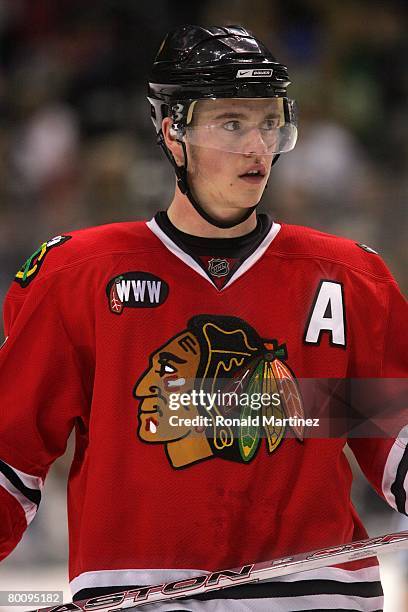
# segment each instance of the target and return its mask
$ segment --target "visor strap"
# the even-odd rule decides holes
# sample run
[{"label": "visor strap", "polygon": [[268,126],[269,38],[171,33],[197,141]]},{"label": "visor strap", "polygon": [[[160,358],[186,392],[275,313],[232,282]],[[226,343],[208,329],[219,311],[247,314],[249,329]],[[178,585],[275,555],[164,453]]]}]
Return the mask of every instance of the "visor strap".
[{"label": "visor strap", "polygon": [[[178,186],[180,190],[183,194],[186,194],[188,188],[187,183],[187,176],[186,165],[178,166],[172,154],[166,146],[162,130],[158,134],[157,140],[157,144],[161,147],[167,158],[170,162],[175,170],[177,181]],[[186,156],[184,152],[185,160]]]}]

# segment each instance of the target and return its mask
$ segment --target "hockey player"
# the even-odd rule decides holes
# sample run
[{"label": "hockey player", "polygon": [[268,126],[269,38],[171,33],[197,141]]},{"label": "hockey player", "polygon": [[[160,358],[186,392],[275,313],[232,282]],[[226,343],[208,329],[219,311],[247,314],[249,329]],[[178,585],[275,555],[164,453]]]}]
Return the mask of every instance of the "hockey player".
[{"label": "hockey player", "polygon": [[[346,437],[308,438],[300,421],[305,409],[295,379],[325,378],[403,378],[407,372],[406,336],[400,332],[408,310],[395,281],[377,254],[362,245],[306,228],[278,223],[256,209],[276,158],[294,148],[297,135],[296,108],[287,95],[288,73],[263,44],[243,28],[184,26],[168,34],[155,59],[149,84],[149,98],[159,142],[175,169],[177,183],[173,202],[147,222],[128,222],[70,232],[43,243],[17,274],[4,303],[6,342],[0,352],[0,557],[10,554],[38,509],[44,480],[51,463],[64,452],[69,434],[75,428],[76,448],[68,484],[71,588],[75,599],[188,577],[201,573],[364,538],[366,533],[350,501],[351,471],[344,453]],[[382,610],[383,600],[376,561],[366,560],[255,584],[214,591],[204,596],[153,606],[154,610],[284,611],[307,610]],[[348,442],[369,481],[394,509],[407,513],[407,429],[392,438],[353,438]],[[280,396],[282,405],[263,406],[259,413],[266,420],[235,428],[223,419],[230,411],[216,399],[219,389]],[[239,404],[237,414],[242,418],[250,416],[248,408]],[[285,425],[283,417],[299,418],[299,424]],[[205,406],[194,398],[208,397],[212,404]],[[171,416],[186,419],[173,426]]]}]

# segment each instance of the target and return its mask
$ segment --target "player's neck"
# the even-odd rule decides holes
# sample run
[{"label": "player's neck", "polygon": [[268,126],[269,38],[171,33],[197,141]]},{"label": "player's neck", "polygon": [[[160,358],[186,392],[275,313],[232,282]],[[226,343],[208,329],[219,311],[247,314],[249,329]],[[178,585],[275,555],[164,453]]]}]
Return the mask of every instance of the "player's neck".
[{"label": "player's neck", "polygon": [[[186,196],[176,189],[174,198],[167,211],[169,219],[174,226],[181,231],[192,235],[210,238],[230,238],[245,235],[254,230],[257,224],[257,220],[255,211],[243,222],[235,227],[229,228],[219,228],[209,223],[199,215]],[[228,217],[228,212],[226,212],[222,220],[230,221],[232,217]],[[209,210],[210,215],[213,212]]]}]

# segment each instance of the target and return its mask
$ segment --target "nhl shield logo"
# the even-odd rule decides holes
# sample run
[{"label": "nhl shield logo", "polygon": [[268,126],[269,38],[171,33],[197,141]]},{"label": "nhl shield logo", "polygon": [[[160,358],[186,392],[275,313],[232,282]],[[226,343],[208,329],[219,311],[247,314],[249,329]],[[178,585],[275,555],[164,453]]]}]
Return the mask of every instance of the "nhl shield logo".
[{"label": "nhl shield logo", "polygon": [[227,260],[218,258],[211,258],[208,263],[208,270],[211,275],[216,277],[220,277],[227,276],[230,271],[229,263]]}]

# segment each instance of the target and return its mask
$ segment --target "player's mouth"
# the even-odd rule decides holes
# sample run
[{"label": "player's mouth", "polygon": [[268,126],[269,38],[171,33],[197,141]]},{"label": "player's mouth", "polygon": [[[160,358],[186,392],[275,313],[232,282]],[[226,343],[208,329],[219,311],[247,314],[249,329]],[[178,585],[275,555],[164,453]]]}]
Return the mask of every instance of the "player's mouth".
[{"label": "player's mouth", "polygon": [[264,180],[266,173],[266,167],[262,164],[254,164],[245,170],[245,172],[239,175],[239,178],[250,184],[261,184]]}]

